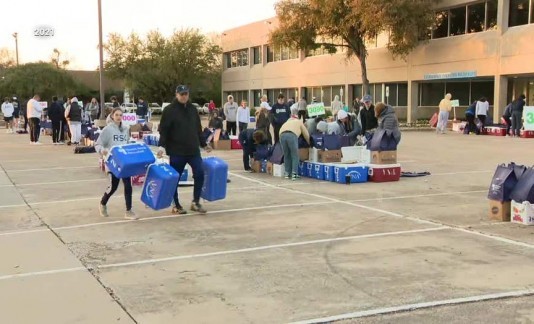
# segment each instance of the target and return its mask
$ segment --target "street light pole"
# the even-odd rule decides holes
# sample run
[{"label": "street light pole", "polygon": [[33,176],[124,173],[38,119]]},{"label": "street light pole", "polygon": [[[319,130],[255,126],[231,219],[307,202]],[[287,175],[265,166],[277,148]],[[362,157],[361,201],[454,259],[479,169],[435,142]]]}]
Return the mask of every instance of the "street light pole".
[{"label": "street light pole", "polygon": [[19,65],[19,61],[18,46],[18,33],[16,32],[11,35],[15,38],[16,48],[16,63],[17,67]]},{"label": "street light pole", "polygon": [[103,82],[104,65],[103,62],[103,44],[102,19],[101,0],[98,0],[98,14],[99,36],[99,80],[100,102],[100,119],[103,120],[105,119],[105,100]]}]

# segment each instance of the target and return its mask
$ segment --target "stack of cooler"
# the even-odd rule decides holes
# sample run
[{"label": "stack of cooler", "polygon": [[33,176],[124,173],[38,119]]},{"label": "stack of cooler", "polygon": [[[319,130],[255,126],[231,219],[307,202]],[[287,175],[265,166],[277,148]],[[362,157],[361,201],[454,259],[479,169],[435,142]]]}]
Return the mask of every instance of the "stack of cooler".
[{"label": "stack of cooler", "polygon": [[[498,166],[492,180],[489,189],[488,196],[490,208],[489,217],[490,219],[500,221],[511,221],[512,205],[512,197],[521,195],[516,190],[520,179],[522,179],[526,173],[524,166],[515,165],[514,163],[507,164],[509,165],[502,164]],[[518,203],[522,203],[525,201],[518,197],[515,205]],[[523,181],[527,179],[526,176]]]},{"label": "stack of cooler", "polygon": [[153,146],[159,146],[159,134],[147,134],[143,136],[143,141],[146,145]]},{"label": "stack of cooler", "polygon": [[370,170],[369,173],[371,182],[386,182],[399,181],[401,174],[401,167],[397,162],[397,144],[392,134],[390,134],[385,131],[376,132],[368,143],[368,149],[371,150],[371,162],[369,165]]}]

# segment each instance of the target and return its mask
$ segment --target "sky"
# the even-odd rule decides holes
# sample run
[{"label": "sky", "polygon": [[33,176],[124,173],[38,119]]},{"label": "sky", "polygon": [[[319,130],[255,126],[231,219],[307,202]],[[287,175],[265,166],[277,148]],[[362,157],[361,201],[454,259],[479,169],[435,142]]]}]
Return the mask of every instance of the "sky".
[{"label": "sky", "polygon": [[[15,53],[15,40],[11,34],[18,32],[19,60],[21,64],[40,60],[49,61],[55,47],[63,54],[61,60],[68,58],[71,62],[68,69],[94,70],[98,67],[99,59],[98,48],[98,25],[97,0],[9,0],[9,14],[3,13],[0,25],[0,48],[6,48]],[[102,0],[103,34],[106,43],[108,33],[115,32],[126,36],[133,31],[143,35],[152,30],[158,30],[165,35],[171,35],[173,31],[185,28],[197,28],[206,33],[221,33],[225,30],[275,16],[274,7],[276,0],[182,0]],[[41,26],[50,27],[54,30],[54,37],[34,37],[34,29]]]}]

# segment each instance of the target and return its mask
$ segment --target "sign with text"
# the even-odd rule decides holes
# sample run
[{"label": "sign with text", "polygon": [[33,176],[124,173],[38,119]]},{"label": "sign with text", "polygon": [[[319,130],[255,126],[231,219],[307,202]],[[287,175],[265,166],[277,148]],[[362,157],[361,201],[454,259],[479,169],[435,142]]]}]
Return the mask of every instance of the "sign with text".
[{"label": "sign with text", "polygon": [[523,111],[524,125],[525,130],[530,131],[534,131],[534,106],[525,106]]},{"label": "sign with text", "polygon": [[48,108],[48,102],[44,101],[38,103],[40,104],[40,105],[43,109]]},{"label": "sign with text", "polygon": [[451,106],[454,107],[458,107],[460,106],[459,101],[460,100],[451,100]]},{"label": "sign with text", "polygon": [[316,104],[311,104],[307,106],[308,116],[310,117],[314,117],[324,115],[326,114],[325,110],[324,103],[314,103]]},{"label": "sign with text", "polygon": [[424,80],[435,80],[452,79],[473,78],[477,76],[477,72],[475,71],[463,71],[459,72],[447,72],[443,73],[427,74],[424,75]]},{"label": "sign with text", "polygon": [[123,113],[122,120],[123,118],[123,124],[131,126],[137,124],[137,115],[134,113]]}]

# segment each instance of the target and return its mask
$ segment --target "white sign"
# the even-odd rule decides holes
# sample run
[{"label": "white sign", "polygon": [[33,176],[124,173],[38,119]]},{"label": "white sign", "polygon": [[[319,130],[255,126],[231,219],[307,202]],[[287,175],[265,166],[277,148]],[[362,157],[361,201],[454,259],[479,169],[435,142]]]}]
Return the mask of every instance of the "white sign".
[{"label": "white sign", "polygon": [[454,107],[458,107],[460,106],[459,101],[460,100],[451,100],[451,106]]},{"label": "white sign", "polygon": [[385,93],[386,97],[389,97],[389,86],[386,86],[385,89]]},{"label": "white sign", "polygon": [[43,109],[48,108],[48,102],[44,101],[40,102],[39,103]]},{"label": "white sign", "polygon": [[523,111],[524,125],[525,130],[530,131],[534,131],[534,106],[525,106]]},{"label": "white sign", "polygon": [[137,116],[135,113],[123,113],[122,120],[123,124],[131,126],[134,125],[138,123]]},{"label": "white sign", "polygon": [[308,116],[310,117],[314,117],[324,115],[326,114],[325,110],[324,103],[314,103],[316,104],[311,104],[307,106]]}]

